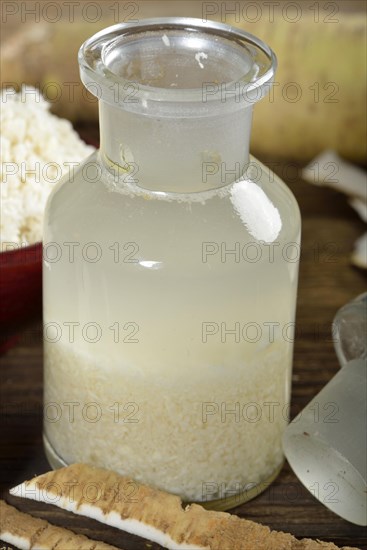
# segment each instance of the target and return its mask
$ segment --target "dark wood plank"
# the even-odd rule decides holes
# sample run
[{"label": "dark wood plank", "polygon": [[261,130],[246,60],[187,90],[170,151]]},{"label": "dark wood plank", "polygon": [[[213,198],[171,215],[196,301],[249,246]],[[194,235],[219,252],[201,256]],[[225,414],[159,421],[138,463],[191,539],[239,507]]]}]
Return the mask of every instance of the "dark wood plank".
[{"label": "dark wood plank", "polygon": [[[297,179],[289,184],[299,201],[303,220],[302,256],[297,314],[297,335],[295,345],[293,385],[292,416],[299,412],[335,373],[338,367],[330,331],[332,319],[339,307],[366,289],[366,274],[350,265],[349,257],[355,240],[365,229],[341,194],[328,189],[322,189],[302,182],[298,173]],[[9,496],[8,489],[25,479],[49,469],[42,447],[42,336],[41,319],[23,333],[17,345],[0,359],[0,434],[1,440],[0,463],[0,482],[1,496],[21,510],[127,550],[151,549],[156,550],[159,546],[130,535],[46,505]],[[320,504],[299,482],[286,464],[275,483],[264,493],[252,501],[233,510],[238,515],[268,525],[274,529],[288,531],[298,537],[307,537],[330,541],[340,546],[348,545],[367,550],[366,530],[341,519]],[[284,164],[275,170],[280,174],[284,173]]]}]

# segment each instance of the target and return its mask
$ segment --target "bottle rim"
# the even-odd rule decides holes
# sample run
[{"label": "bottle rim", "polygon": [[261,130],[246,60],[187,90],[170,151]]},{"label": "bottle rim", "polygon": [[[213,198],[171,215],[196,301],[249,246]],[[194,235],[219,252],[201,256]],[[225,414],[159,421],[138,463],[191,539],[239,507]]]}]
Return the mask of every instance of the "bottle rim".
[{"label": "bottle rim", "polygon": [[[159,18],[144,19],[137,22],[120,23],[106,28],[86,40],[79,49],[78,57],[81,79],[89,92],[100,100],[127,110],[144,112],[149,108],[158,107],[181,104],[203,110],[213,109],[215,103],[223,112],[226,108],[237,109],[254,104],[267,94],[273,81],[278,61],[273,51],[262,40],[247,32],[227,24],[193,18],[179,17]],[[237,49],[243,47],[243,54],[252,65],[250,71],[236,79],[219,83],[216,89],[206,96],[203,102],[203,87],[183,88],[156,87],[132,80],[114,72],[106,60],[111,59],[111,50],[114,54],[113,57],[123,56],[124,41],[131,40],[132,35],[141,35],[158,31],[163,37],[167,31],[179,31],[205,34],[209,40],[217,41],[222,38],[231,41]],[[256,74],[250,73],[257,60],[261,60]],[[162,52],[165,47],[162,42]]]}]

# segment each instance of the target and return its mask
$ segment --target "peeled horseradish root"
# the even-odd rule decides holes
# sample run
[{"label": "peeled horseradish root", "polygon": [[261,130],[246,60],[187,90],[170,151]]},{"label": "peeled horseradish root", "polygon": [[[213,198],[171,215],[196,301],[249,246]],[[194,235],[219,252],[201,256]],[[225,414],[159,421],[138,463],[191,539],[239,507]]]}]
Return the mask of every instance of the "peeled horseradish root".
[{"label": "peeled horseradish root", "polygon": [[[53,505],[78,515],[92,518],[104,524],[145,538],[170,550],[255,550],[338,550],[337,546],[331,543],[308,539],[298,540],[290,534],[271,530],[265,526],[225,512],[208,511],[195,503],[184,507],[179,497],[142,484],[111,471],[84,464],[73,465],[43,474],[19,485],[10,490],[11,494],[17,497],[35,500]],[[87,487],[98,487],[94,497],[88,497]],[[343,547],[342,550],[359,550],[351,547]],[[11,528],[10,535],[14,534]]]},{"label": "peeled horseradish root", "polygon": [[278,65],[273,88],[269,95],[256,106],[252,136],[252,147],[255,152],[301,160],[309,160],[325,149],[333,149],[342,157],[365,164],[367,147],[366,139],[366,82],[367,64],[365,44],[366,40],[366,18],[361,14],[338,13],[334,21],[321,18],[315,23],[315,13],[305,11],[299,21],[292,23],[275,14],[274,23],[270,23],[265,17],[253,24],[247,23],[238,25],[260,38],[272,48],[277,55]]},{"label": "peeled horseradish root", "polygon": [[[240,18],[225,21],[252,33],[270,45],[277,55],[279,64],[273,89],[257,106],[255,114],[251,148],[254,153],[267,156],[291,158],[302,161],[309,160],[325,149],[333,149],[343,157],[356,162],[366,162],[366,76],[367,68],[365,44],[366,36],[366,21],[362,13],[338,13],[332,17],[321,13],[317,19],[315,12],[304,10],[298,22],[292,22],[280,11],[274,10],[274,21],[265,11],[257,22],[251,23]],[[24,83],[38,86],[53,104],[53,111],[62,116],[75,120],[98,121],[97,100],[86,92],[80,81],[77,59],[77,53],[81,43],[95,32],[113,23],[112,19],[107,17],[96,23],[75,21],[71,26],[68,22],[24,26],[18,34],[14,34],[3,46],[1,56],[2,73],[1,80],[2,87],[8,83],[19,84]]]}]

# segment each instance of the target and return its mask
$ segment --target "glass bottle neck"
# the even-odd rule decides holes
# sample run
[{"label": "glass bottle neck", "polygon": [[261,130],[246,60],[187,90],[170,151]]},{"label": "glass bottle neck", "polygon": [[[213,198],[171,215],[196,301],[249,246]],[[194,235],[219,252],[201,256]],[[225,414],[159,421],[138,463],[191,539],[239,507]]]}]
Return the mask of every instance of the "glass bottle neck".
[{"label": "glass bottle neck", "polygon": [[116,173],[133,179],[138,186],[152,191],[185,193],[200,192],[230,184],[239,178],[249,160],[249,144],[251,128],[252,106],[233,111],[198,117],[158,117],[126,110],[119,106],[100,101],[100,137],[102,158],[107,166]]}]

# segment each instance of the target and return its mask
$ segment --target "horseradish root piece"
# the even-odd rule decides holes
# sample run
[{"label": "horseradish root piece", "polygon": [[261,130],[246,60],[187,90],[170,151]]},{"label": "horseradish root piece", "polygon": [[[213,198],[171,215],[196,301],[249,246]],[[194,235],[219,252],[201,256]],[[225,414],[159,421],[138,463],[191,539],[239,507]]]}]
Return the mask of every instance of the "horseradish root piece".
[{"label": "horseradish root piece", "polygon": [[143,485],[110,471],[82,464],[76,464],[47,473],[17,486],[10,491],[12,495],[50,503],[75,513],[96,519],[107,524],[156,542],[169,549],[192,550],[271,550],[336,550],[336,545],[306,539],[299,541],[289,534],[272,531],[267,527],[224,512],[207,511],[199,505],[193,504],[183,509],[180,497]]},{"label": "horseradish root piece", "polygon": [[[251,138],[253,151],[269,158],[285,157],[307,161],[326,148],[335,149],[342,157],[359,162],[365,161],[366,74],[365,47],[366,26],[363,7],[354,13],[339,7],[339,2],[321,3],[325,24],[315,24],[315,13],[300,4],[303,16],[292,22],[284,14],[284,2],[270,2],[275,16],[243,17],[239,2],[232,2],[236,12],[225,21],[258,36],[277,53],[280,61],[272,97],[258,104]],[[73,86],[71,94],[67,84],[79,82],[77,55],[80,45],[96,32],[116,22],[107,2],[100,2],[103,12],[96,22],[82,17],[75,17],[72,25],[62,18],[56,25],[41,18],[37,25],[26,23],[19,25],[19,30],[4,35],[1,51],[1,81],[39,86],[52,103],[53,109],[58,115],[74,120],[98,121],[98,104],[82,86]],[[143,2],[139,7],[139,17],[152,17],[150,2]],[[192,12],[193,17],[203,17],[198,3],[197,11]],[[55,102],[55,87],[61,92]],[[329,61],[338,58],[337,64]],[[338,12],[332,13],[333,6]]]},{"label": "horseradish root piece", "polygon": [[78,535],[66,529],[52,525],[46,521],[21,512],[11,506],[0,500],[0,539],[21,549],[58,550],[117,550],[116,547],[111,546],[104,543],[92,540],[82,535]]}]

